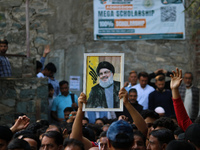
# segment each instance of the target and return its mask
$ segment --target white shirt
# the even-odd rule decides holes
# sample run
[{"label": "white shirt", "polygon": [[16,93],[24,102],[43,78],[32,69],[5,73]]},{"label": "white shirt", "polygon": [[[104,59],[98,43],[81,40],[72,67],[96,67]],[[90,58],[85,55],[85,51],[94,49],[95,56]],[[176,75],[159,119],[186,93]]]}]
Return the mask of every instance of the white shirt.
[{"label": "white shirt", "polygon": [[45,78],[45,77],[40,71],[37,75],[38,78]]},{"label": "white shirt", "polygon": [[137,100],[140,105],[142,105],[144,110],[147,109],[148,109],[148,100],[149,94],[155,90],[153,87],[147,84],[145,88],[142,88],[139,83],[137,84],[136,85],[131,87],[131,89],[134,88],[137,90],[137,94],[138,96]]},{"label": "white shirt", "polygon": [[192,92],[191,88],[187,89],[186,87],[184,102],[184,105],[186,110],[189,117],[191,117],[192,111]]}]

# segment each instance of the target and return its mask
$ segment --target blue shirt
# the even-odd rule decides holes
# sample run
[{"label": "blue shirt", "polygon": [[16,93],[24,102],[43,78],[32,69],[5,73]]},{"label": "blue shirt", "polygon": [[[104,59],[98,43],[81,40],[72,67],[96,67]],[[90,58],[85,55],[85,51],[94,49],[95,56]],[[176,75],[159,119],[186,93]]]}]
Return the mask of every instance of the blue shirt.
[{"label": "blue shirt", "polygon": [[0,56],[0,77],[7,77],[11,76],[11,67],[10,63],[6,57],[4,56]]},{"label": "blue shirt", "polygon": [[[67,107],[71,107],[72,103],[71,94],[70,96],[71,92],[68,92],[70,93],[66,96],[65,96],[60,93],[53,101],[52,107],[51,110],[53,111],[57,111],[57,117],[60,118],[64,119],[64,109]],[[77,105],[78,105],[78,99],[77,95],[74,94],[74,100]]]},{"label": "blue shirt", "polygon": [[59,83],[57,79],[56,81],[55,77],[54,79],[48,78],[48,83],[52,84],[52,85],[54,89],[54,95],[52,95],[56,97],[59,93],[60,91]]},{"label": "blue shirt", "polygon": [[129,82],[129,85],[125,87],[126,91],[129,92],[129,90],[133,87]]},{"label": "blue shirt", "polygon": [[46,57],[41,57],[40,61],[42,64],[42,69],[40,70],[44,70],[44,65]]}]

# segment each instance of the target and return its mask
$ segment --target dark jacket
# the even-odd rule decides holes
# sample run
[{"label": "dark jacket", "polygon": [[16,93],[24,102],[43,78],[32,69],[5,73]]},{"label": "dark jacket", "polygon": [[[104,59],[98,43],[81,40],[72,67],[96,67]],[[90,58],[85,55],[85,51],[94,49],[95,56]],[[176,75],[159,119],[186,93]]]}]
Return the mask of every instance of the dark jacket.
[{"label": "dark jacket", "polygon": [[[192,86],[191,88],[192,92],[192,111],[191,118],[189,118],[193,121],[197,118],[199,110],[199,89],[196,87]],[[185,95],[186,88],[185,84],[181,84],[181,86],[179,88],[179,93],[180,91],[181,98],[183,101],[184,103]]]},{"label": "dark jacket", "polygon": [[[93,87],[92,88],[88,98],[86,108],[98,108],[96,107],[103,108],[108,108],[106,100],[105,91],[103,87],[102,87],[98,84]],[[120,82],[114,81],[114,84],[113,93],[110,94],[113,94],[114,104],[113,103],[114,108],[119,108],[120,106],[120,101],[118,97],[119,92],[120,88]]]}]

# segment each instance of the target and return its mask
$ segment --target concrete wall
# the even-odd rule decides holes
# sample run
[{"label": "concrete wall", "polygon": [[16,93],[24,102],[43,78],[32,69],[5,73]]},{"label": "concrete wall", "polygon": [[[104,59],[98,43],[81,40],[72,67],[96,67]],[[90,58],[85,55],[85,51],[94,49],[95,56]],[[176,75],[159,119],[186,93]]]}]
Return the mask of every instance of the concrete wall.
[{"label": "concrete wall", "polygon": [[[191,38],[198,26],[192,26],[196,22],[192,18],[190,13],[186,11],[186,40],[152,40],[119,42],[95,41],[93,39],[93,0],[30,0],[30,17],[31,51],[31,56],[39,60],[43,53],[44,45],[50,44],[51,48],[51,52],[48,56],[46,62],[51,62],[55,63],[58,70],[56,77],[59,81],[63,79],[68,80],[70,75],[81,76],[82,79],[83,73],[83,53],[125,53],[125,74],[125,80],[127,80],[129,70],[144,71],[151,72],[159,68],[163,68],[170,71],[176,67],[183,69],[183,71],[190,71],[195,72],[195,53],[194,46],[191,42]],[[22,0],[0,0],[0,14],[1,18],[0,27],[0,37],[6,37],[10,43],[8,53],[22,53],[26,54],[25,45],[25,2]],[[81,90],[74,93],[79,94],[82,90],[82,80],[81,81]]]},{"label": "concrete wall", "polygon": [[47,79],[27,78],[0,78],[0,124],[3,125],[5,124],[10,125],[14,122],[14,117],[16,113],[23,113],[27,115],[31,120],[31,122],[34,122],[39,119],[48,119],[47,113],[48,111],[48,92]]}]

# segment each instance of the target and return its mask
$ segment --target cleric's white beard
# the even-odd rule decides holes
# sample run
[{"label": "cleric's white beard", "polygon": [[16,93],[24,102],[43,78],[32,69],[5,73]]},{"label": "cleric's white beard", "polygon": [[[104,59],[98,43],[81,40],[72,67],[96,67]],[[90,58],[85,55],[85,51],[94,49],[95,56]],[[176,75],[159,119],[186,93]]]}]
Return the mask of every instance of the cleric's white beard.
[{"label": "cleric's white beard", "polygon": [[100,78],[100,82],[99,85],[104,88],[106,88],[110,86],[112,83],[113,85],[113,75],[111,73],[111,75],[108,79],[107,81],[102,81]]}]

